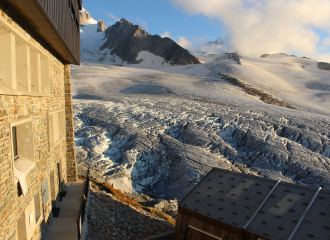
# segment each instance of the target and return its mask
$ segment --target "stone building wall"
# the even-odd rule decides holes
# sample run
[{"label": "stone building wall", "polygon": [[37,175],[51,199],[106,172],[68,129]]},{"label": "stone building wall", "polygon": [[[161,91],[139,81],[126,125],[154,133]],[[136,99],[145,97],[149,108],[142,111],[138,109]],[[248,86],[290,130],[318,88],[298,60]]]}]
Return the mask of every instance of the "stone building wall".
[{"label": "stone building wall", "polygon": [[[48,96],[29,93],[19,95],[0,93],[1,104],[0,113],[0,239],[16,239],[17,231],[17,223],[27,207],[31,202],[38,198],[40,202],[40,208],[42,208],[43,200],[41,191],[41,187],[47,178],[48,184],[48,200],[41,212],[41,216],[37,222],[32,224],[32,237],[28,239],[41,239],[49,222],[52,217],[51,214],[52,205],[51,198],[50,173],[54,171],[54,181],[55,197],[59,197],[58,163],[60,167],[61,179],[63,183],[67,183],[67,149],[74,148],[73,132],[66,132],[66,128],[70,131],[70,127],[64,128],[64,136],[58,140],[54,146],[49,147],[49,113],[61,110],[65,115],[66,100],[66,96],[69,90],[71,96],[71,89],[65,87],[65,65],[51,54],[8,16],[4,9],[0,9],[0,23],[9,24],[14,31],[19,32],[29,40],[29,44],[39,50],[47,56],[49,60],[49,69],[50,93]],[[33,145],[34,165],[29,171],[26,171],[26,181],[28,190],[26,196],[22,194],[19,196],[16,178],[14,176],[14,168],[15,162],[13,158],[11,128],[11,124],[23,120],[32,120]],[[70,151],[70,161],[69,167],[75,165],[74,151]],[[71,181],[76,180],[76,171],[72,170],[69,175]],[[67,145],[66,136],[70,136],[71,138],[69,147]],[[66,74],[67,81],[70,80],[68,74]],[[71,108],[71,119],[72,117],[72,106]]]},{"label": "stone building wall", "polygon": [[66,155],[67,163],[67,170],[68,174],[67,177],[68,181],[77,181],[78,174],[77,173],[77,167],[75,153],[74,129],[73,124],[73,112],[72,101],[71,84],[70,69],[70,65],[66,64],[64,68],[64,72],[65,78],[64,77],[65,89],[65,106],[66,112],[65,116],[66,124],[66,137],[67,151]]}]

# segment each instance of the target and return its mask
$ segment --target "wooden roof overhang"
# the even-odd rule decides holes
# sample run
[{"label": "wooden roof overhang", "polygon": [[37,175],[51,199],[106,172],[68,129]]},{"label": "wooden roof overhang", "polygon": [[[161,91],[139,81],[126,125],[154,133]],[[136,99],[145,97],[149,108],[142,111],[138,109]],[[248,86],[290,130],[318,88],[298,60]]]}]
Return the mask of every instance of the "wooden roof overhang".
[{"label": "wooden roof overhang", "polygon": [[[76,65],[80,65],[80,38],[79,15],[79,10],[82,10],[82,4],[81,0],[4,0],[15,13],[22,20],[40,37],[57,53],[61,61]],[[72,15],[72,9],[76,13]],[[70,7],[70,2],[72,6]]]}]

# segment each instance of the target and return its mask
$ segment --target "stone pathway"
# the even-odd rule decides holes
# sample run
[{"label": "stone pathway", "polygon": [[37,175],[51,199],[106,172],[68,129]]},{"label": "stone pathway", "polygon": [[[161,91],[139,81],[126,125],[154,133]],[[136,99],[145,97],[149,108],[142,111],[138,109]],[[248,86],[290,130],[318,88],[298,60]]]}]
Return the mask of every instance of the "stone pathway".
[{"label": "stone pathway", "polygon": [[74,240],[78,239],[77,228],[77,219],[79,211],[80,203],[83,191],[84,182],[71,182],[66,184],[66,188],[67,194],[58,205],[60,209],[59,217],[51,219],[50,225],[47,229],[44,240]]}]

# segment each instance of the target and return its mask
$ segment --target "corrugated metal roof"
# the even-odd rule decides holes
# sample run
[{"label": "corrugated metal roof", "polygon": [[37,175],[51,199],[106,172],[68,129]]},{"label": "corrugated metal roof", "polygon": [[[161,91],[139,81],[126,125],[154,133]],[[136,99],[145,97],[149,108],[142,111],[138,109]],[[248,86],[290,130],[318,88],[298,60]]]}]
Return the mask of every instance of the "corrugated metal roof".
[{"label": "corrugated metal roof", "polygon": [[212,169],[210,173],[181,201],[179,205],[193,211],[225,223],[241,228],[245,225],[255,212],[276,183],[276,181],[250,176],[252,175],[241,174],[224,170],[216,169]]},{"label": "corrugated metal roof", "polygon": [[215,168],[210,171],[198,185],[180,202],[179,206],[232,226],[242,229],[251,236],[258,236],[270,239],[288,239],[291,235],[292,239],[330,239],[330,191],[288,183],[280,183],[276,184],[276,181],[239,173],[232,172],[225,170]]},{"label": "corrugated metal roof", "polygon": [[292,239],[298,240],[305,239],[330,239],[330,190],[321,190],[321,191],[316,198],[311,207],[303,219],[299,227],[294,235]]},{"label": "corrugated metal roof", "polygon": [[281,183],[275,190],[257,214],[251,223],[247,226],[246,231],[263,236],[267,238],[271,237],[273,239],[287,239],[295,227],[303,213],[312,199],[315,193],[315,188],[299,187],[301,186],[285,183]]}]

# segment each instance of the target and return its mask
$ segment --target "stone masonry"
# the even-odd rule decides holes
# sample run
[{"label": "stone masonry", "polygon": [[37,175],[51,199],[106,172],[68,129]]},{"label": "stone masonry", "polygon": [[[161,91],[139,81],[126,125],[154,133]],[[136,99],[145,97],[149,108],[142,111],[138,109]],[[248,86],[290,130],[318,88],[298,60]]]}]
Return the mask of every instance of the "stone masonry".
[{"label": "stone masonry", "polygon": [[[28,93],[19,95],[10,95],[0,94],[1,105],[0,112],[0,239],[4,240],[11,239],[16,239],[17,231],[17,223],[27,207],[34,199],[39,198],[41,209],[42,203],[41,185],[48,179],[48,186],[49,192],[48,200],[44,207],[38,220],[35,224],[35,228],[30,239],[41,239],[49,222],[52,218],[51,211],[52,210],[50,178],[50,173],[54,173],[54,190],[57,197],[59,196],[59,176],[57,164],[60,166],[60,172],[61,180],[64,184],[68,181],[76,181],[77,175],[74,148],[74,139],[72,121],[72,109],[70,75],[70,69],[69,65],[65,65],[35,40],[11,18],[8,16],[8,12],[0,5],[0,21],[6,24],[10,24],[12,29],[19,32],[29,40],[28,44],[45,53],[49,60],[49,71],[50,91],[49,95],[41,95]],[[32,122],[34,165],[30,170],[26,172],[26,181],[28,190],[26,195],[19,195],[18,192],[17,182],[14,176],[15,163],[13,158],[12,149],[12,142],[10,124],[25,119],[30,119]],[[48,114],[55,111],[65,111],[66,126],[64,136],[58,140],[54,146],[49,147],[48,118]]]},{"label": "stone masonry", "polygon": [[75,144],[74,137],[73,118],[72,97],[71,88],[70,65],[66,64],[64,68],[65,94],[65,106],[66,112],[65,110],[66,130],[66,143],[67,143],[66,147],[67,169],[67,178],[69,182],[73,181],[77,181],[77,167],[75,155]]}]

